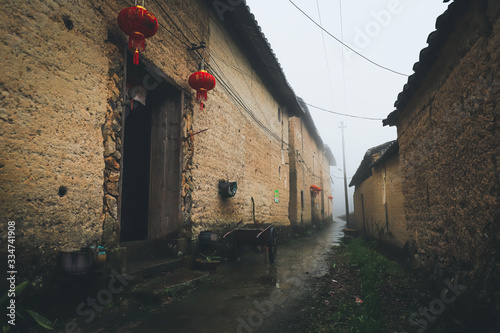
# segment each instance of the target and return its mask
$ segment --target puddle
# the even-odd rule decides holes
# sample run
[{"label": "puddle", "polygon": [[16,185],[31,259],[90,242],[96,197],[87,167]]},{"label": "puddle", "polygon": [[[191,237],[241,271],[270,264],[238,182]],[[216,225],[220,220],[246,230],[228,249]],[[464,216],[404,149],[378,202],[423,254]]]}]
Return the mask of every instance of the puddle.
[{"label": "puddle", "polygon": [[231,332],[246,331],[241,327],[251,328],[252,332],[263,332],[278,320],[284,320],[288,314],[287,310],[300,303],[300,300],[311,296],[310,278],[324,275],[329,271],[327,256],[333,245],[338,245],[343,235],[342,230],[345,226],[345,221],[334,218],[335,222],[317,234],[292,241],[284,245],[278,246],[278,256],[275,265],[264,264],[261,255],[248,250],[240,263],[223,263],[213,277],[213,281],[202,285],[195,291],[178,300],[142,314],[139,326],[135,320],[133,329],[122,320],[132,314],[121,314],[117,319],[109,319],[103,323],[96,323],[95,328],[106,328],[113,332],[146,332],[150,333],[179,332]]}]

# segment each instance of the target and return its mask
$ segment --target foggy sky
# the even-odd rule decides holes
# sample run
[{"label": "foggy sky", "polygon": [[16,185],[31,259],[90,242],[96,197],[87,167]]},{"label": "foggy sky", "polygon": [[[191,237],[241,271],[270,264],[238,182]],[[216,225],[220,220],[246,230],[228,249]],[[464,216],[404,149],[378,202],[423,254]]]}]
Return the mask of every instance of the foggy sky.
[{"label": "foggy sky", "polygon": [[[247,0],[247,3],[276,55],[293,90],[309,104],[337,112],[375,118],[384,118],[395,109],[393,105],[408,78],[377,67],[346,48],[325,33],[323,44],[322,31],[287,0]],[[412,66],[418,61],[419,51],[427,46],[427,37],[435,28],[436,18],[446,10],[448,5],[439,0],[334,0],[294,0],[292,1],[319,24],[318,3],[320,10],[322,27],[366,57],[380,65],[408,75],[413,73]],[[345,121],[346,161],[347,178],[353,176],[367,149],[397,138],[395,127],[383,127],[381,121],[362,120],[331,114],[309,107],[316,126],[324,142],[331,147],[338,165],[330,169],[333,177],[334,216],[345,213],[344,192],[342,165],[342,155],[340,121]],[[352,195],[355,188],[349,188],[350,211],[353,210]],[[342,6],[342,20],[339,12]]]}]

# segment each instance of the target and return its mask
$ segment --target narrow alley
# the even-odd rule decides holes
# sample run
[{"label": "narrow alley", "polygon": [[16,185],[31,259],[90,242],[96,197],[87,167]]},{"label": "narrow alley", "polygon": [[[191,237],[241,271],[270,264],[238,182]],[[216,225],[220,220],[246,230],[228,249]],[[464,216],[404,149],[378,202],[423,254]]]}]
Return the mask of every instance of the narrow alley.
[{"label": "narrow alley", "polygon": [[326,256],[344,235],[342,231],[346,222],[335,217],[335,222],[319,232],[307,237],[293,240],[278,249],[278,259],[274,265],[265,264],[263,254],[254,252],[250,247],[245,248],[245,252],[240,262],[236,263],[228,262],[219,267],[207,283],[203,283],[200,287],[162,306],[150,309],[145,305],[142,311],[133,310],[129,313],[117,313],[113,316],[104,316],[87,326],[81,326],[82,331],[91,333],[138,332],[159,333],[170,332],[174,333],[181,332],[269,332],[270,328],[289,318],[292,310],[297,308],[303,300],[310,297],[314,291],[310,284],[311,278],[320,277],[329,271]]},{"label": "narrow alley", "polygon": [[356,1],[254,0],[5,0],[0,15],[2,75],[0,79],[0,257],[4,269],[0,281],[1,333],[103,333],[210,332],[270,333],[500,332],[500,0],[360,0]]}]

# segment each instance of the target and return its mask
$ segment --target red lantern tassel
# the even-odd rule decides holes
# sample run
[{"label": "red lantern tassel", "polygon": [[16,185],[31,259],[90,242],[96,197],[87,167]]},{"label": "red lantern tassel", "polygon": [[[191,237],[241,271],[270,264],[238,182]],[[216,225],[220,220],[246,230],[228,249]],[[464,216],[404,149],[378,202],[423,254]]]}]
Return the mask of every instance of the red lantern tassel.
[{"label": "red lantern tassel", "polygon": [[200,88],[197,92],[197,97],[196,95],[197,100],[202,101],[207,101],[208,96],[207,91],[206,89]]},{"label": "red lantern tassel", "polygon": [[133,63],[134,65],[138,65],[139,63],[139,54],[138,50],[135,50],[133,57]]},{"label": "red lantern tassel", "polygon": [[207,90],[200,88],[197,92],[196,98],[200,101],[200,110],[204,110],[204,101],[207,101],[208,97]]}]

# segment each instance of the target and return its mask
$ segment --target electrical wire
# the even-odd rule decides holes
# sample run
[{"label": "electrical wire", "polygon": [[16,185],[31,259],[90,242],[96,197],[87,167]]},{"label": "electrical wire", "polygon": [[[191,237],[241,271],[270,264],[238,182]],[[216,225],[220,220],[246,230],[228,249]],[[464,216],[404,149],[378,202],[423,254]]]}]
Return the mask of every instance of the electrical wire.
[{"label": "electrical wire", "polygon": [[190,41],[189,39],[179,27],[176,23],[164,8],[158,1],[159,0],[154,0],[154,2],[158,5],[165,15],[169,18],[172,23],[182,35],[189,43]]},{"label": "electrical wire", "polygon": [[337,112],[330,110],[318,107],[314,105],[308,103],[304,103],[309,106],[317,109],[322,111],[338,115],[355,118],[367,120],[371,120],[380,121],[384,119],[382,118],[375,118],[359,116],[342,113]]},{"label": "electrical wire", "polygon": [[259,120],[250,108],[249,108],[224,74],[215,60],[210,54],[211,63],[207,65],[220,84],[224,89],[228,95],[233,101],[238,108],[247,114],[269,135],[280,143],[282,143],[282,138],[275,133]]},{"label": "electrical wire", "polygon": [[[323,47],[325,55],[328,76],[329,80],[331,96],[332,100],[332,106],[335,107],[335,101],[333,87],[330,69],[330,65],[325,41],[324,32],[322,29],[321,32]],[[319,0],[316,0],[316,2],[320,24],[322,25],[321,10],[320,12]]]},{"label": "electrical wire", "polygon": [[[345,71],[345,62],[343,54],[344,50],[343,44],[341,49],[342,55],[341,57],[342,73],[343,91],[344,111],[348,109],[347,98],[346,78]],[[339,14],[340,22],[341,36],[341,40],[344,41],[343,17],[342,2],[342,0],[339,0]]]},{"label": "electrical wire", "polygon": [[239,68],[226,61],[221,57],[216,54],[217,53],[211,52],[211,55],[216,58],[221,62],[223,63],[237,72],[245,76],[262,85],[263,85],[263,82],[261,80],[254,76],[245,72]]},{"label": "electrical wire", "polygon": [[181,43],[190,49],[191,45],[189,45],[185,42],[183,41],[170,30],[164,25],[160,23],[159,22],[159,26],[160,26],[164,29],[169,33],[176,39]]},{"label": "electrical wire", "polygon": [[[163,24],[159,25],[184,45],[189,48],[193,45],[190,40],[173,20],[171,16],[166,11],[162,5],[156,0],[154,0],[155,2],[170,20],[172,23],[182,35],[186,39],[187,43],[184,42]],[[226,87],[232,92],[229,97],[235,97],[235,100],[243,109],[247,113],[256,121],[258,120],[249,107],[248,108],[236,92],[236,90],[231,84],[226,84]],[[263,83],[256,79],[251,75],[221,59],[218,55],[209,53],[209,56],[214,63],[217,61],[213,58],[217,58],[233,69],[241,74],[246,76],[261,84]],[[307,105],[322,111],[344,116],[368,120],[375,120],[380,121],[384,119],[380,118],[374,118],[364,117],[340,113],[322,108],[306,103]],[[282,139],[269,129],[260,121],[258,121],[259,126],[263,127],[269,133],[273,133],[273,137],[278,137],[280,141]],[[217,64],[217,66],[221,80],[230,81],[222,74],[223,72]],[[201,40],[184,24],[193,36],[199,41]],[[201,55],[195,51],[195,52],[201,59]],[[208,63],[206,67],[210,67]],[[249,92],[252,92],[251,88]]]},{"label": "electrical wire", "polygon": [[295,7],[312,22],[338,42],[346,47],[359,56],[376,66],[393,73],[396,74],[407,77],[410,75],[396,71],[384,66],[379,64],[363,55],[348,45],[343,42],[343,41],[336,37],[324,28],[306,13],[291,0],[288,1]]}]

